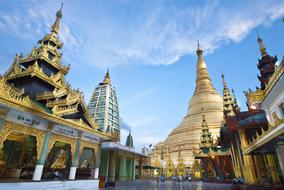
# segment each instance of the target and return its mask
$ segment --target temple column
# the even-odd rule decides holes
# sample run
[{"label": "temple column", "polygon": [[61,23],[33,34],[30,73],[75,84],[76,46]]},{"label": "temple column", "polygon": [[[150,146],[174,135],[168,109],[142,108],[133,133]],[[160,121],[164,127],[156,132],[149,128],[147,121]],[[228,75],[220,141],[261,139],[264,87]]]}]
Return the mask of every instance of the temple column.
[{"label": "temple column", "polygon": [[95,151],[96,151],[95,154],[96,157],[95,162],[96,160],[95,165],[95,173],[94,178],[97,179],[98,179],[99,175],[100,164],[101,160],[101,147],[99,144],[98,147]]},{"label": "temple column", "polygon": [[259,160],[258,155],[254,155],[252,156],[254,164],[256,167],[255,166],[256,170],[257,178],[259,184],[260,182],[260,185],[262,181],[260,180],[262,179],[261,168]]},{"label": "temple column", "polygon": [[124,181],[126,176],[126,157],[121,156],[120,161],[120,172],[119,170],[120,174],[119,172],[120,180],[121,178],[123,182]]},{"label": "temple column", "polygon": [[134,168],[134,162],[133,158],[128,158],[127,169],[127,180],[134,180],[132,179],[136,176],[133,176],[134,171],[135,173]]},{"label": "temple column", "polygon": [[[140,181],[142,178],[142,158],[140,158],[139,161],[139,170],[138,174]],[[168,170],[167,169],[167,171],[168,171]]]},{"label": "temple column", "polygon": [[115,150],[113,151],[110,150],[110,159],[109,163],[110,161],[109,166],[109,177],[108,175],[109,179],[108,178],[109,182],[115,182],[116,174],[115,176],[116,172],[116,152]]},{"label": "temple column", "polygon": [[276,165],[273,154],[267,154],[266,156],[268,165],[266,166],[268,166],[268,170],[270,173],[272,178],[272,182],[275,184],[280,183],[280,179],[278,173]]},{"label": "temple column", "polygon": [[33,181],[40,181],[41,179],[42,174],[44,165],[48,152],[47,153],[49,141],[52,134],[51,131],[53,126],[49,125],[45,134],[44,141],[42,146],[41,153],[37,153],[40,154],[40,158],[37,162],[33,176]]},{"label": "temple column", "polygon": [[256,177],[253,165],[253,163],[251,155],[245,155],[243,156],[244,162],[244,166],[243,171],[246,184],[247,183],[252,184],[257,183]]},{"label": "temple column", "polygon": [[256,154],[256,161],[257,169],[259,170],[259,174],[258,179],[259,177],[259,181],[262,185],[262,183],[265,183],[265,176],[267,176],[267,171],[265,162],[263,158],[263,155],[262,154],[258,154],[257,156]]},{"label": "temple column", "polygon": [[81,137],[81,134],[79,134],[76,144],[75,150],[74,157],[72,160],[72,165],[70,169],[69,176],[69,178],[67,179],[71,180],[75,180],[76,172],[78,166],[80,154]]},{"label": "temple column", "polygon": [[[4,138],[0,143],[0,173],[3,173],[1,172],[3,168],[4,169],[6,165],[6,161],[4,159],[3,161],[4,153],[4,149],[3,151],[4,145]],[[4,122],[4,117],[3,119],[1,113],[0,116],[0,131],[3,130],[4,124],[3,126]]]},{"label": "temple column", "polygon": [[133,157],[132,166],[132,180],[135,180],[136,167],[135,164],[135,160]]},{"label": "temple column", "polygon": [[104,149],[102,150],[101,151],[101,159],[100,168],[99,175],[106,178],[105,180],[107,180],[109,172],[109,168],[110,154],[110,150],[106,150]]},{"label": "temple column", "polygon": [[219,156],[216,156],[216,168],[215,166],[217,175],[220,179],[224,179],[224,177],[221,169],[220,158]]},{"label": "temple column", "polygon": [[275,147],[276,153],[278,158],[280,169],[282,174],[282,178],[284,181],[284,146],[283,144],[279,144],[279,142]]}]

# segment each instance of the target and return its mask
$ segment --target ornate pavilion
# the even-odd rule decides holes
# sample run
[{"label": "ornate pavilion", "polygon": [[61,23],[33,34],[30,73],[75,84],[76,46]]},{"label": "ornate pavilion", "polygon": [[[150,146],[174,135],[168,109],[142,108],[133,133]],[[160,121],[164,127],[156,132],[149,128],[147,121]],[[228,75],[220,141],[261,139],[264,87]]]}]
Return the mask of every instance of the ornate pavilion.
[{"label": "ornate pavilion", "polygon": [[284,96],[284,80],[283,76],[284,70],[284,60],[278,65],[276,64],[277,60],[276,56],[273,57],[268,54],[261,38],[258,36],[258,42],[260,47],[261,57],[258,61],[258,65],[257,66],[260,72],[260,76],[257,76],[262,86],[254,91],[250,90],[245,93],[247,100],[248,111],[241,111],[238,109],[234,109],[234,101],[229,101],[227,107],[229,108],[227,113],[232,113],[230,114],[225,114],[225,125],[221,128],[220,139],[220,144],[224,147],[230,147],[232,154],[231,154],[234,171],[236,177],[240,177],[244,179],[245,183],[252,184],[263,184],[267,183],[274,184],[278,184],[283,183],[284,171],[284,156],[283,152],[284,148],[284,132],[283,128],[284,114],[283,108]]},{"label": "ornate pavilion", "polygon": [[62,7],[56,14],[56,19],[52,25],[50,33],[44,36],[32,50],[29,55],[25,56],[22,54],[16,55],[13,63],[0,79],[0,179],[30,179],[34,180],[49,179],[93,179],[98,177],[100,162],[100,145],[103,140],[107,140],[118,141],[118,136],[111,133],[97,131],[98,127],[94,120],[89,113],[82,94],[78,89],[74,89],[66,82],[65,77],[69,71],[70,67],[61,64],[62,53],[60,51],[63,45],[58,36],[62,14]]}]

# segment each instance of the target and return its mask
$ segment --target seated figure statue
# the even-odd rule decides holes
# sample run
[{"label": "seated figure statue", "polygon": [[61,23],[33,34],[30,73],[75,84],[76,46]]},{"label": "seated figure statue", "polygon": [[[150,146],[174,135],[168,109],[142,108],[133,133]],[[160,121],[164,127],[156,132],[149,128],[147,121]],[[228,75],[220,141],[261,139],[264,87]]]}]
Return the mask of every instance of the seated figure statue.
[{"label": "seated figure statue", "polygon": [[62,148],[59,152],[58,156],[57,157],[51,166],[51,168],[56,169],[65,168],[66,155],[66,151],[63,149]]},{"label": "seated figure statue", "polygon": [[88,168],[88,164],[89,165],[87,160],[84,160],[80,167],[81,169],[85,169]]}]

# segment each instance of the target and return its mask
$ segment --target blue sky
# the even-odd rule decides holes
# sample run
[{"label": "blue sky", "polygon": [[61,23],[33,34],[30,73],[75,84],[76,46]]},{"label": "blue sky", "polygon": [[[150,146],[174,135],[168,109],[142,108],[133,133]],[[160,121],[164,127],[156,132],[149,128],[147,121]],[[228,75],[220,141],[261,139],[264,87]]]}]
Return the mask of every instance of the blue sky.
[{"label": "blue sky", "polygon": [[[79,87],[85,93],[85,101],[88,102],[93,89],[103,78],[106,70],[109,66],[113,85],[117,87],[121,117],[126,125],[131,126],[136,148],[140,150],[142,145],[154,144],[166,138],[170,131],[178,125],[186,114],[189,99],[193,93],[195,85],[196,47],[196,41],[199,40],[205,54],[205,58],[214,86],[222,94],[222,87],[221,72],[224,72],[229,88],[234,88],[239,102],[243,110],[246,109],[243,91],[260,85],[257,79],[257,61],[260,56],[259,49],[256,39],[256,28],[263,39],[268,52],[282,60],[284,49],[284,24],[282,20],[284,13],[284,0],[249,0],[224,1],[218,0],[198,1],[188,0],[170,1],[111,0],[107,1],[99,0],[64,0],[63,15],[60,37],[64,43],[62,64],[71,64],[71,70],[66,78],[75,88]],[[21,52],[27,54],[40,38],[48,33],[56,12],[60,6],[61,1],[56,0],[0,0],[0,73],[4,73],[12,62],[15,54]],[[127,131],[122,130],[122,141],[124,144]]]}]

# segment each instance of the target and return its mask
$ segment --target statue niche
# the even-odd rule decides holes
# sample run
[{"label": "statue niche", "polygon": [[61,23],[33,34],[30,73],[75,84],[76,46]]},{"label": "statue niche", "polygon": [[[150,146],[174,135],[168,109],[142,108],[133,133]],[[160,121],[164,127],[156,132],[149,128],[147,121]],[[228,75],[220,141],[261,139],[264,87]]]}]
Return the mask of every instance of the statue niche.
[{"label": "statue niche", "polygon": [[67,166],[65,165],[66,159],[66,151],[63,149],[61,149],[58,154],[55,160],[50,167],[50,168],[55,169],[63,169]]}]

